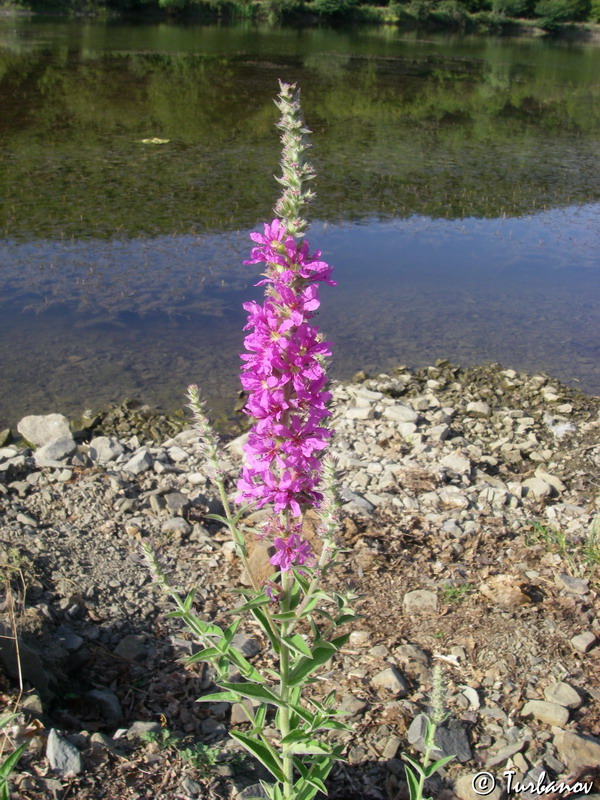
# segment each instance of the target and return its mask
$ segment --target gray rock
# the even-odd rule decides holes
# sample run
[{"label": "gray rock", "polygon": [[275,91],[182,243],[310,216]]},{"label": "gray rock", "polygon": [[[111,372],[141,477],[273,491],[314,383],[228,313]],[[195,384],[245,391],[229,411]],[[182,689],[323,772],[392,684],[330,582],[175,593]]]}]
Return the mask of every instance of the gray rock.
[{"label": "gray rock", "polygon": [[386,741],[382,753],[383,758],[387,760],[391,759],[395,757],[402,742],[401,738],[395,735],[391,735]]},{"label": "gray rock", "polygon": [[178,515],[183,515],[190,506],[190,500],[189,496],[180,492],[171,492],[164,495],[166,506],[171,513]]},{"label": "gray rock", "polygon": [[54,462],[59,462],[73,453],[76,449],[76,445],[71,435],[58,438],[38,448],[34,454],[34,458],[37,466],[54,466]]},{"label": "gray rock", "polygon": [[17,429],[25,439],[37,447],[40,447],[63,437],[72,438],[68,420],[62,414],[54,414],[45,415],[33,415],[22,418],[17,425]]},{"label": "gray rock", "polygon": [[116,724],[123,719],[123,711],[119,700],[116,694],[110,690],[105,688],[103,689],[94,689],[86,692],[85,697],[89,699],[99,710],[103,717],[111,724]]},{"label": "gray rock", "polygon": [[544,695],[547,701],[571,709],[577,709],[582,705],[583,699],[575,689],[567,683],[561,681],[546,687],[544,691]]},{"label": "gray rock", "polygon": [[58,734],[56,730],[52,728],[49,733],[47,742],[46,755],[52,769],[64,777],[70,777],[79,774],[83,768],[81,756],[78,749],[67,740]]},{"label": "gray rock", "polygon": [[201,800],[204,796],[204,789],[199,783],[187,776],[184,776],[181,780],[181,789],[190,800]]},{"label": "gray rock", "polygon": [[418,419],[418,414],[413,409],[406,405],[399,404],[384,407],[382,416],[386,419],[397,422],[404,423],[417,423]]},{"label": "gray rock", "polygon": [[351,694],[347,694],[342,697],[340,704],[340,709],[347,712],[352,716],[359,714],[366,710],[368,707],[368,702],[357,697]]},{"label": "gray rock", "polygon": [[544,481],[552,487],[556,494],[563,493],[566,489],[566,487],[559,477],[548,473],[539,467],[535,472],[535,477],[537,477]]},{"label": "gray rock", "polygon": [[256,783],[247,787],[235,795],[235,800],[263,800],[263,798],[268,798],[268,796],[260,783]]},{"label": "gray rock", "polygon": [[167,450],[169,457],[173,462],[178,463],[186,462],[189,458],[189,453],[179,446],[176,445],[171,447]]},{"label": "gray rock", "polygon": [[464,475],[469,473],[471,469],[471,463],[469,459],[456,454],[451,454],[444,457],[440,462],[442,466],[451,471],[461,475]]},{"label": "gray rock", "polygon": [[418,662],[426,665],[428,662],[428,655],[420,648],[411,644],[404,644],[394,649],[394,654],[401,663]]},{"label": "gray rock", "polygon": [[521,711],[522,716],[531,716],[540,721],[553,726],[564,727],[567,723],[569,719],[569,713],[567,709],[562,706],[547,701],[535,700],[531,700],[524,705]]},{"label": "gray rock", "polygon": [[468,738],[466,726],[460,720],[452,719],[437,728],[435,738],[435,742],[444,756],[454,755],[461,764],[472,759],[472,752]]},{"label": "gray rock", "polygon": [[104,436],[95,437],[90,441],[89,450],[89,456],[94,463],[106,464],[114,460],[124,452],[124,447],[116,438]]},{"label": "gray rock", "polygon": [[407,683],[399,671],[394,667],[389,667],[378,673],[373,677],[371,682],[376,688],[383,689],[394,693],[399,697],[405,697],[408,693],[409,688]]},{"label": "gray rock", "polygon": [[554,737],[553,742],[559,758],[567,765],[569,771],[580,769],[586,767],[596,767],[600,762],[600,740],[594,737],[585,735],[580,735],[567,731],[562,731]]},{"label": "gray rock", "polygon": [[533,496],[538,499],[541,499],[549,497],[553,494],[553,488],[544,480],[538,477],[531,477],[522,482],[522,486],[527,490],[527,494]]},{"label": "gray rock", "polygon": [[445,486],[436,493],[439,502],[444,508],[455,509],[467,509],[469,505],[469,500],[459,488],[455,486]]},{"label": "gray rock", "polygon": [[40,657],[35,650],[19,638],[18,643],[18,652],[11,630],[0,622],[0,662],[8,674],[15,679],[22,678],[32,684],[40,693],[43,698],[51,698],[53,694],[50,688],[51,675],[47,673]]},{"label": "gray rock", "polygon": [[243,654],[246,658],[250,658],[259,653],[261,648],[258,640],[242,633],[236,633],[232,640],[232,645]]},{"label": "gray rock", "polygon": [[488,757],[485,763],[486,769],[503,763],[517,754],[524,748],[526,741],[522,739],[499,749],[496,753]]},{"label": "gray rock", "polygon": [[468,415],[475,418],[486,419],[491,418],[491,408],[487,403],[478,401],[468,402],[466,410]]},{"label": "gray rock", "polygon": [[249,722],[248,717],[244,710],[244,706],[249,711],[253,711],[253,705],[251,700],[247,698],[244,698],[241,703],[234,703],[231,708],[230,723],[232,725]]},{"label": "gray rock", "polygon": [[69,652],[73,653],[80,649],[84,642],[84,639],[80,636],[72,631],[59,629],[58,633],[57,640],[62,647]]},{"label": "gray rock", "polygon": [[437,442],[441,442],[446,440],[450,434],[450,427],[446,424],[438,424],[440,425],[433,426],[427,429],[426,433],[431,440]]},{"label": "gray rock", "polygon": [[573,647],[580,652],[586,653],[595,645],[597,640],[595,635],[591,631],[587,631],[573,637],[570,641]]},{"label": "gray rock", "polygon": [[189,533],[192,529],[192,527],[186,520],[181,517],[173,517],[164,521],[161,526],[162,533],[179,533],[185,535]]},{"label": "gray rock", "polygon": [[345,415],[346,419],[351,420],[367,420],[373,418],[373,409],[368,406],[366,407],[351,408],[347,410]]},{"label": "gray rock", "polygon": [[122,638],[114,649],[114,653],[119,656],[128,660],[135,661],[140,661],[144,660],[147,654],[146,641],[146,637],[141,634],[129,634]]},{"label": "gray rock", "polygon": [[153,459],[152,457],[146,448],[142,448],[128,461],[123,465],[123,469],[135,475],[137,475],[151,468],[153,464]]},{"label": "gray rock", "polygon": [[585,595],[589,590],[589,582],[588,580],[571,576],[566,573],[559,573],[555,575],[555,580],[558,586],[565,589],[569,592],[579,595]]},{"label": "gray rock", "polygon": [[[407,731],[407,736],[408,742],[414,746],[416,750],[423,751],[425,744],[425,738],[427,730],[427,717],[423,714],[418,714],[413,720]],[[439,757],[439,753],[435,757]]]},{"label": "gray rock", "polygon": [[437,597],[436,593],[431,591],[422,589],[423,590],[415,590],[408,592],[404,595],[403,603],[404,609],[406,614],[421,613],[429,613],[437,611]]},{"label": "gray rock", "polygon": [[354,507],[357,511],[370,514],[374,511],[374,505],[358,493],[354,492],[344,487],[340,492],[340,498],[344,501],[347,506]]}]

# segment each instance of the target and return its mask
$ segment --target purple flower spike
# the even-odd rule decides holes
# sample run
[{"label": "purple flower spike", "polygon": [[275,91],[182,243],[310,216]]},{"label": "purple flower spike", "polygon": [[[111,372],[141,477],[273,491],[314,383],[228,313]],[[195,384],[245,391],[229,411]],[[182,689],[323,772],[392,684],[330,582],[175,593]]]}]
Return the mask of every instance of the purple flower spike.
[{"label": "purple flower spike", "polygon": [[330,346],[309,321],[319,307],[318,282],[335,285],[330,276],[332,268],[320,258],[320,250],[310,256],[307,242],[298,243],[289,235],[283,222],[275,218],[270,224],[264,223],[264,234],[252,233],[252,258],[244,263],[265,263],[266,298],[262,306],[253,301],[243,304],[248,313],[247,334],[244,343],[247,352],[241,356],[243,363],[241,381],[249,396],[244,412],[256,419],[245,448],[246,460],[238,487],[237,502],[255,502],[258,508],[271,502],[276,513],[289,511],[295,517],[301,517],[302,505],[317,505],[323,497],[316,489],[322,472],[319,457],[332,433],[320,424],[330,413],[325,407],[331,395],[323,389],[327,381],[322,360],[331,354]]},{"label": "purple flower spike", "polygon": [[294,565],[302,565],[314,558],[309,543],[301,539],[298,534],[291,534],[287,539],[275,538],[274,545],[277,551],[270,559],[271,564],[280,568],[281,572],[286,572]]}]

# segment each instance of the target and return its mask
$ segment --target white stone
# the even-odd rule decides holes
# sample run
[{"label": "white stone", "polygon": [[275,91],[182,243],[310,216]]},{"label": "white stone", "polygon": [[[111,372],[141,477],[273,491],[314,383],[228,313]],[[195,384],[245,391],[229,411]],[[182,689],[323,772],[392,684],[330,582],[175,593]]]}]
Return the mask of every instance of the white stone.
[{"label": "white stone", "polygon": [[179,446],[175,445],[167,450],[168,455],[171,460],[176,463],[180,463],[189,460],[189,453]]},{"label": "white stone", "polygon": [[127,471],[136,475],[151,468],[153,464],[153,458],[145,447],[141,449],[122,467]]},{"label": "white stone", "polygon": [[25,439],[37,447],[39,447],[63,437],[71,437],[71,432],[68,421],[62,414],[50,414],[48,415],[33,415],[22,418],[17,425],[17,429]]},{"label": "white stone", "polygon": [[468,403],[466,410],[468,415],[475,418],[484,418],[486,419],[491,417],[491,411],[490,407],[487,403],[478,401],[474,401]]},{"label": "white stone", "polygon": [[406,405],[400,404],[396,404],[391,406],[386,407],[383,412],[383,416],[387,419],[399,422],[416,423],[418,419],[418,415],[413,409]]},{"label": "white stone", "polygon": [[444,456],[441,460],[441,465],[458,474],[466,474],[470,472],[471,466],[470,460],[462,456],[455,454],[451,454]]},{"label": "white stone", "polygon": [[528,496],[531,495],[536,498],[541,499],[546,498],[551,496],[553,492],[551,485],[545,481],[538,477],[533,477],[523,481],[522,486],[529,491],[527,491]]},{"label": "white stone", "polygon": [[56,462],[59,462],[73,453],[76,448],[76,444],[70,434],[59,438],[39,447],[35,452],[34,457],[35,461],[38,466],[54,466]]},{"label": "white stone", "polygon": [[124,446],[114,437],[101,436],[95,437],[90,441],[89,450],[89,456],[93,461],[101,464],[105,464],[115,459],[124,452]]}]

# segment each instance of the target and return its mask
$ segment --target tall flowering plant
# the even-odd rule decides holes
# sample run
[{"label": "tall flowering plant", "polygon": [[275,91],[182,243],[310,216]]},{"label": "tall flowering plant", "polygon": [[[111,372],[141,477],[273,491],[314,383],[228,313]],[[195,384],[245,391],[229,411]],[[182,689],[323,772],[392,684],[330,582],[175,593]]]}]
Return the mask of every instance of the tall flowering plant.
[{"label": "tall flowering plant", "polygon": [[[325,593],[321,582],[335,564],[337,519],[334,467],[330,461],[321,458],[332,433],[323,423],[329,415],[324,360],[331,354],[330,345],[311,322],[319,305],[319,284],[335,285],[330,268],[318,250],[312,253],[303,238],[307,222],[302,216],[303,206],[314,196],[308,185],[315,172],[304,158],[308,135],[295,86],[281,83],[277,102],[281,115],[278,125],[283,146],[279,181],[284,189],[275,207],[276,219],[264,225],[263,232],[250,234],[254,244],[248,264],[263,264],[264,303],[247,302],[248,321],[241,381],[249,397],[245,410],[254,420],[245,448],[245,460],[235,499],[239,507],[235,512],[227,493],[219,460],[218,442],[208,422],[196,385],[189,388],[188,396],[210,469],[224,508],[224,516],[210,515],[229,527],[235,546],[251,582],[251,588],[234,590],[245,600],[231,611],[234,620],[226,629],[198,617],[193,610],[193,592],[184,597],[170,587],[157,555],[147,542],[142,547],[157,582],[170,593],[178,608],[171,616],[182,618],[205,647],[187,662],[209,661],[215,669],[214,683],[222,690],[199,698],[203,701],[253,702],[242,705],[251,727],[246,731],[231,730],[231,735],[263,764],[274,778],[274,783],[260,782],[270,800],[311,800],[319,791],[326,793],[325,781],[336,759],[342,759],[341,747],[328,744],[325,737],[327,730],[347,728],[334,708],[335,691],[320,700],[302,697],[303,686],[314,682],[313,673],[344,645],[350,634],[334,635],[336,628],[358,617],[350,609],[353,594]],[[274,572],[263,586],[250,571],[243,519],[248,503],[270,509],[259,536],[271,538],[275,553],[269,560]],[[274,655],[274,668],[256,669],[232,643],[244,615],[249,613],[263,629]],[[302,535],[303,512],[312,507],[320,516],[321,551],[318,558]],[[264,732],[273,708],[278,735],[275,741]],[[234,682],[229,674],[232,666],[242,677]]]}]

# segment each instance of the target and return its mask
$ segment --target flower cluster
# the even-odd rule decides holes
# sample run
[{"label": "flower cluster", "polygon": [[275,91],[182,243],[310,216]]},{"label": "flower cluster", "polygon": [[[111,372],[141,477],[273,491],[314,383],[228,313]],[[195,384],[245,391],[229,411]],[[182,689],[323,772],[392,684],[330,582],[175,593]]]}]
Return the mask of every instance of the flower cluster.
[{"label": "flower cluster", "polygon": [[320,463],[317,454],[325,448],[331,432],[320,424],[329,413],[325,406],[331,395],[324,389],[327,379],[323,365],[324,358],[331,355],[329,343],[322,340],[317,328],[309,323],[319,305],[318,282],[336,285],[331,278],[332,267],[320,259],[320,251],[310,254],[307,242],[297,243],[280,220],[276,219],[270,224],[264,224],[264,234],[254,233],[250,235],[255,244],[247,264],[266,263],[264,278],[256,285],[266,285],[266,298],[262,306],[255,302],[244,303],[244,307],[249,313],[246,329],[252,331],[246,337],[241,382],[249,396],[245,412],[256,419],[245,447],[246,461],[238,487],[237,502],[252,501],[259,507],[271,502],[276,513],[289,511],[296,517],[301,517],[301,504],[316,504],[322,497],[316,489],[320,473]]}]

